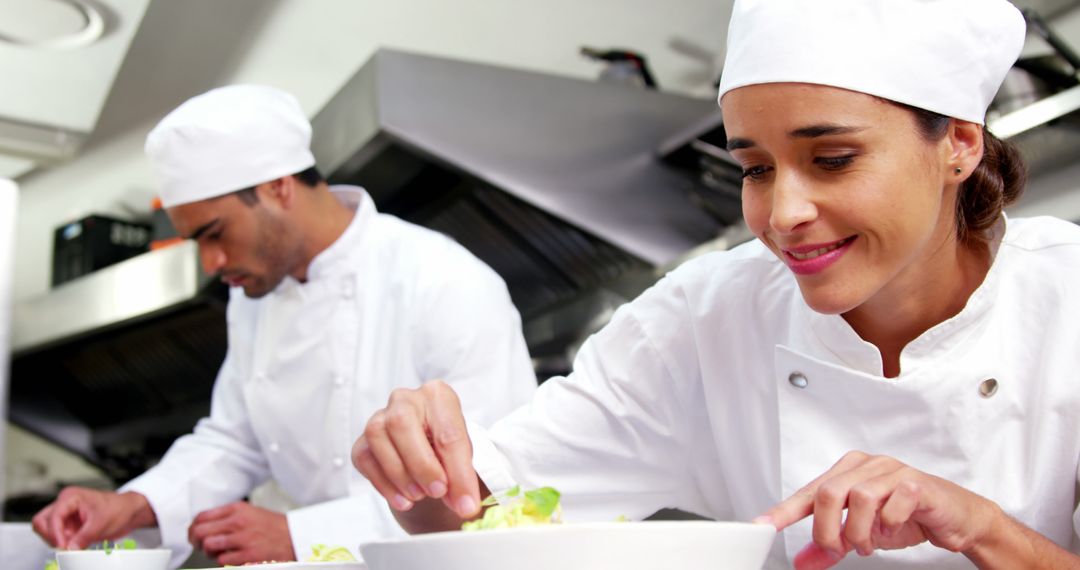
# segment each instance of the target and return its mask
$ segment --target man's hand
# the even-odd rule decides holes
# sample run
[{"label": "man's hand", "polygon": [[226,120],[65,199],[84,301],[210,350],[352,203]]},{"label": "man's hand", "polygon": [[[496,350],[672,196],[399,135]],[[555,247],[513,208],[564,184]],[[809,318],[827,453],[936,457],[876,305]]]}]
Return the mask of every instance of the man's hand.
[{"label": "man's hand", "polygon": [[60,549],[82,549],[96,542],[121,538],[137,528],[156,525],[156,518],[146,498],[141,494],[130,492],[120,494],[84,488],[70,487],[62,490],[57,499],[34,516],[32,523],[34,531],[50,544]]},{"label": "man's hand", "polygon": [[202,512],[194,520],[189,529],[189,541],[197,549],[202,550],[221,565],[241,565],[247,563],[276,561],[280,562],[296,560],[286,518],[283,514],[255,507],[245,502],[236,502],[224,506]]}]

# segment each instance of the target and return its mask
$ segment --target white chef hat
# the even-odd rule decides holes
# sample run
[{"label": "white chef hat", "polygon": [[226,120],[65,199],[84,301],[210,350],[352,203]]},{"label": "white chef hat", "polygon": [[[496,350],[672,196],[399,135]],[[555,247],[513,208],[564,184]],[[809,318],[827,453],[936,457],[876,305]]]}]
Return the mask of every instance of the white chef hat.
[{"label": "white chef hat", "polygon": [[293,95],[271,87],[252,85],[239,85],[215,89],[188,100],[166,116],[148,135],[144,149],[159,179],[162,205],[166,208],[219,196],[300,172],[314,165],[315,160],[310,150],[311,125]]},{"label": "white chef hat", "polygon": [[1008,0],[736,0],[729,28],[727,53],[719,90],[720,100],[730,90],[753,84],[791,82],[820,84],[861,92],[982,125],[988,107],[1010,68],[1020,54],[1027,26],[1021,14]]}]

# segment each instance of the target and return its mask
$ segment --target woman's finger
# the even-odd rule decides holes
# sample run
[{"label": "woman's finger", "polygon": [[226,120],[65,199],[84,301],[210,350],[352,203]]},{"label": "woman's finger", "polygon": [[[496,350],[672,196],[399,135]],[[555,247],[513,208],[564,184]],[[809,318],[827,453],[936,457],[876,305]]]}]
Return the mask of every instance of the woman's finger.
[{"label": "woman's finger", "polygon": [[393,508],[400,511],[406,511],[412,508],[413,502],[404,497],[396,486],[384,473],[377,458],[371,448],[367,434],[358,439],[354,445],[352,453],[354,466],[369,480],[376,489]]}]

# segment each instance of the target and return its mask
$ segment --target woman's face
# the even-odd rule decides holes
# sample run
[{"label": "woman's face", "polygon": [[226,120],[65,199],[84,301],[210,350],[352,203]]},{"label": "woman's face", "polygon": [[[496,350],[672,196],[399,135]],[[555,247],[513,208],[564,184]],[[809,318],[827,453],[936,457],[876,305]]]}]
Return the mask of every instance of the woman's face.
[{"label": "woman's face", "polygon": [[932,287],[941,270],[944,249],[956,246],[954,212],[956,184],[950,135],[940,143],[929,143],[919,135],[912,112],[869,95],[825,86],[791,83],[746,86],[727,93],[722,102],[729,149],[744,171],[742,199],[745,220],[756,236],[794,272],[806,302],[816,311],[829,314],[845,313],[878,296],[925,294],[924,287]]}]

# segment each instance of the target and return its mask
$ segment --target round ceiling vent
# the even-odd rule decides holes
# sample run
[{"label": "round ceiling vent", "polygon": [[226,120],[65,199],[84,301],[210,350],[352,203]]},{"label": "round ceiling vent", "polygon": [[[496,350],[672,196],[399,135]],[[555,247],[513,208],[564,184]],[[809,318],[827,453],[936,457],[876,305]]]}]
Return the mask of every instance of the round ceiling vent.
[{"label": "round ceiling vent", "polygon": [[6,0],[0,4],[0,42],[27,47],[46,49],[74,49],[92,44],[103,36],[105,29],[103,11],[91,0]]}]

